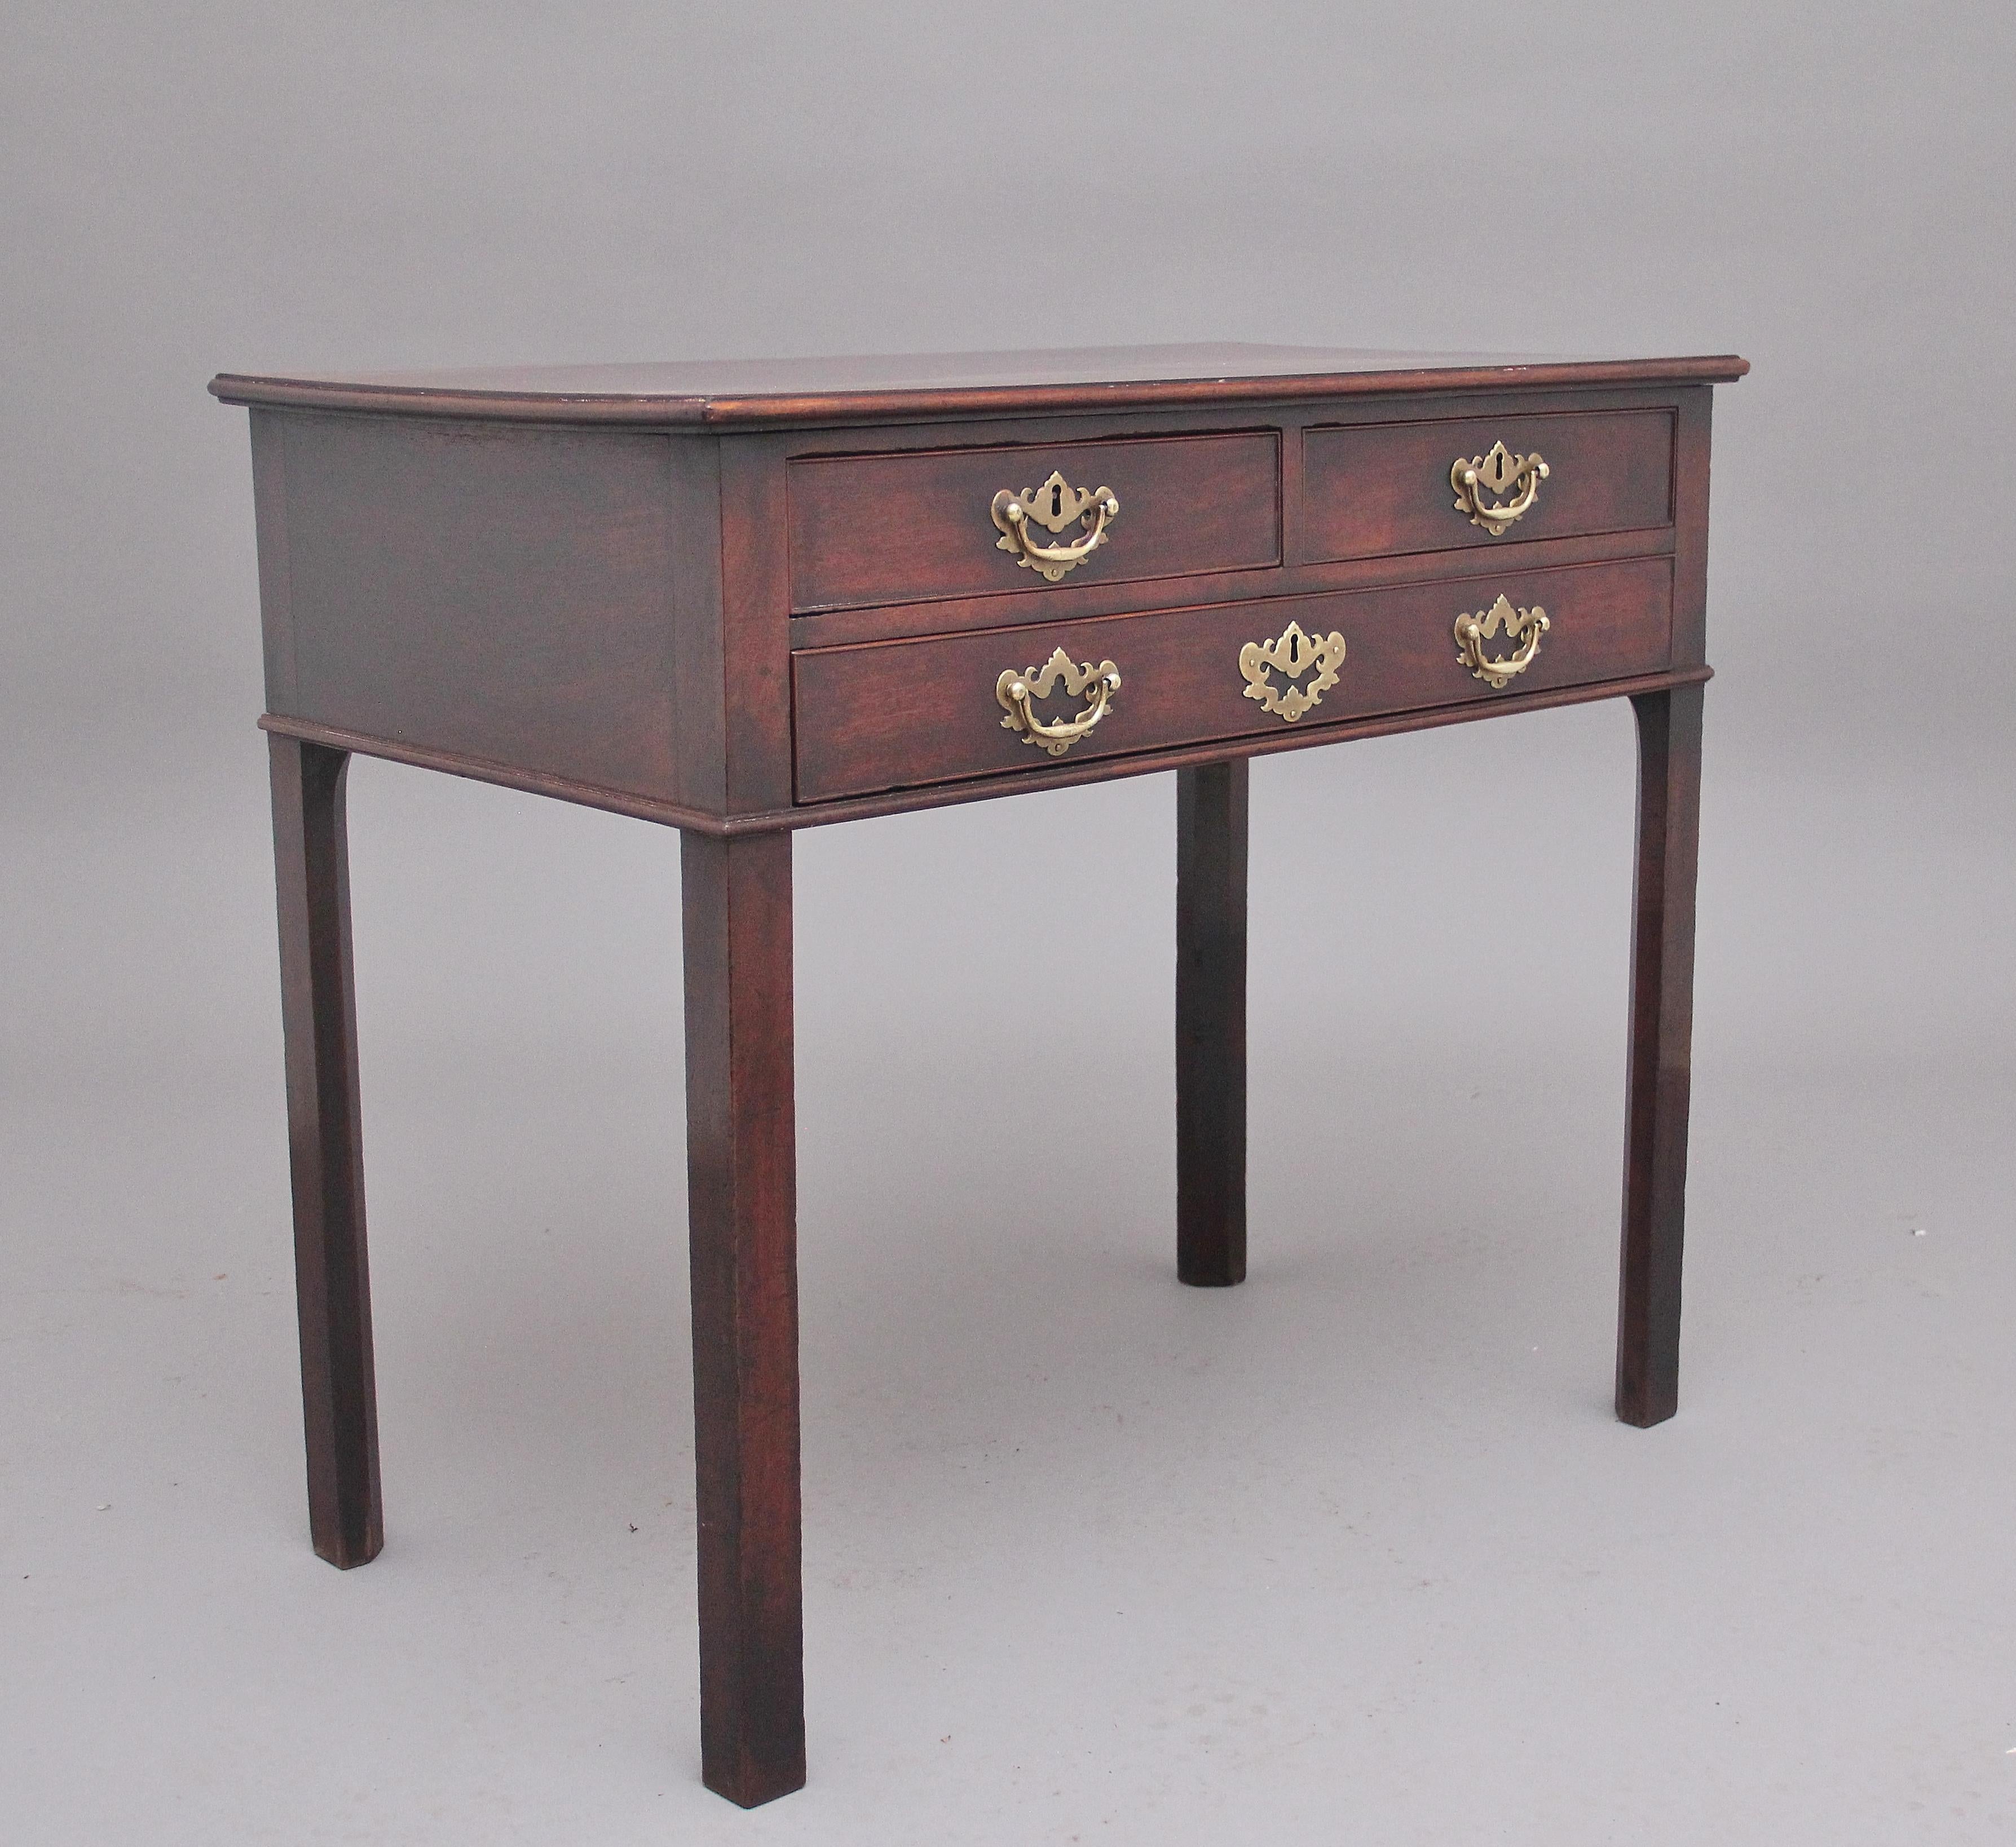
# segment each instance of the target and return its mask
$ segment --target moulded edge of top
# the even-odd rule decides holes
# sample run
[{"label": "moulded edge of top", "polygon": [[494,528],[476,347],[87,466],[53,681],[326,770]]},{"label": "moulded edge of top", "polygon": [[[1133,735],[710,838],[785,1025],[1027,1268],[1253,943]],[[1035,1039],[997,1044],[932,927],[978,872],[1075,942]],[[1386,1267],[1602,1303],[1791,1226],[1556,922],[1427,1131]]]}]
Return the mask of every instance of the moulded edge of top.
[{"label": "moulded edge of top", "polygon": [[1734,383],[1749,372],[1748,361],[1733,354],[1622,361],[1582,361],[1058,384],[958,386],[736,394],[578,393],[477,389],[220,372],[207,389],[225,404],[455,419],[671,428],[801,426],[966,415],[985,417],[1118,409],[1181,408],[1413,393],[1612,386],[1619,388]]}]

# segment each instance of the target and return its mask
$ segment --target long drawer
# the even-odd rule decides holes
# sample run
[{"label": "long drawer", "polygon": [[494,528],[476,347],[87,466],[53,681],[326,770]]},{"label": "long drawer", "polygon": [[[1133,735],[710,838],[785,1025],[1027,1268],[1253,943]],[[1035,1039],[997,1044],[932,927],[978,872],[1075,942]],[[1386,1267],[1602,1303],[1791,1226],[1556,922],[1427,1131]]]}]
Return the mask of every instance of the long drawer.
[{"label": "long drawer", "polygon": [[1256,601],[800,652],[793,656],[797,798],[801,803],[1017,771],[1038,780],[1056,764],[1294,728],[1309,732],[1341,719],[1453,704],[1656,672],[1670,663],[1671,561],[1658,557],[1366,591]]},{"label": "long drawer", "polygon": [[[995,594],[1040,598],[1056,583],[1133,581],[1272,566],[1280,562],[1280,433],[1265,430],[795,458],[787,465],[791,600],[794,613]],[[1018,545],[1008,523],[1018,525],[1027,542]],[[1013,501],[1015,520],[996,517]]]}]

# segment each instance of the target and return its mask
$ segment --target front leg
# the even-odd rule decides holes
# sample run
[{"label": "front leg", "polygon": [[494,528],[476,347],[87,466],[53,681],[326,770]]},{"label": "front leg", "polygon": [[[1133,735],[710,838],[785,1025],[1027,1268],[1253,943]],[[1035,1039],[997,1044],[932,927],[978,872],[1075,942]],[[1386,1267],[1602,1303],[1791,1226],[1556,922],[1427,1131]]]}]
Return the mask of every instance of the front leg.
[{"label": "front leg", "polygon": [[684,834],[682,864],[691,1288],[695,1396],[703,1781],[715,1791],[747,1808],[796,1790],[805,1783],[795,1202],[791,839],[783,832],[734,839]]},{"label": "front leg", "polygon": [[1236,1285],[1246,1274],[1247,761],[1242,759],[1178,771],[1176,1034],[1178,1274],[1180,1281],[1197,1286]]},{"label": "front leg", "polygon": [[1639,804],[1616,1396],[1619,1418],[1645,1427],[1672,1417],[1677,1407],[1683,1241],[1689,1107],[1703,691],[1699,685],[1634,697],[1640,745]]}]

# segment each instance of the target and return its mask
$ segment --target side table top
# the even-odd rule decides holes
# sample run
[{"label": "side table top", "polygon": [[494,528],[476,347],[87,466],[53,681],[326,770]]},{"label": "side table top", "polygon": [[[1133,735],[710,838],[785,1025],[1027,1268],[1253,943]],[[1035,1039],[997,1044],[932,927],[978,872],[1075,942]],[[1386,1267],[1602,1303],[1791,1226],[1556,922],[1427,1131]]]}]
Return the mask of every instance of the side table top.
[{"label": "side table top", "polygon": [[1748,363],[1733,355],[1618,359],[1402,352],[1229,343],[913,355],[482,368],[394,372],[219,374],[209,389],[224,402],[238,404],[509,421],[724,427],[1041,411],[1165,408],[1433,391],[1727,383],[1743,376]]}]

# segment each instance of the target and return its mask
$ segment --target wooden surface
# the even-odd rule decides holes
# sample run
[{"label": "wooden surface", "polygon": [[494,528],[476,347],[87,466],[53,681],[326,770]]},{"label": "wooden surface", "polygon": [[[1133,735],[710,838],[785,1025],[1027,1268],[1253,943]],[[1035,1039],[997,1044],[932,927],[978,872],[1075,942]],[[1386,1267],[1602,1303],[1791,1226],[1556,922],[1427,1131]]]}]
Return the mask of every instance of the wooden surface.
[{"label": "wooden surface", "polygon": [[[985,595],[1041,598],[1053,587],[998,547],[989,511],[998,491],[1034,490],[1055,469],[1082,490],[1110,487],[1121,506],[1101,547],[1076,568],[1113,583],[1255,569],[1280,562],[1280,434],[1269,432],[939,450],[912,454],[805,458],[788,464],[794,612]],[[1075,523],[1059,535],[1035,530],[1036,542],[1053,547],[1082,541],[1085,530]]]},{"label": "wooden surface", "polygon": [[1202,766],[1178,773],[1175,1019],[1177,1147],[1177,1249],[1179,1280],[1197,1287],[1228,1286],[1244,1281],[1247,1269],[1247,923],[1249,765],[1243,760]]},{"label": "wooden surface", "polygon": [[800,1788],[805,1778],[801,1578],[790,839],[786,834],[735,842],[687,835],[682,853],[690,1266],[696,1436],[703,1779],[711,1789],[747,1807]]},{"label": "wooden surface", "polygon": [[[856,648],[798,652],[794,656],[797,800],[805,803],[887,789],[1017,771],[1039,783],[1059,764],[1292,729],[1318,734],[1326,725],[1373,713],[1478,702],[1560,686],[1655,672],[1669,665],[1671,572],[1664,558],[1530,573],[1510,571],[1462,583],[1168,611]],[[1123,681],[1107,717],[1059,760],[1003,727],[995,687],[1003,671],[1038,669],[1059,646],[1077,663],[1115,663]],[[1238,661],[1244,644],[1276,640],[1292,620],[1310,636],[1342,634],[1348,649],[1339,683],[1292,726],[1247,695]],[[1485,611],[1500,592],[1521,606],[1543,605],[1551,625],[1530,668],[1501,692],[1478,681],[1460,663],[1452,631],[1458,614]],[[1082,706],[1059,688],[1041,714],[1052,722]],[[1488,648],[1495,658],[1512,651],[1502,633]]]},{"label": "wooden surface", "polygon": [[733,426],[1216,403],[1226,404],[1521,386],[1712,383],[1742,377],[1748,365],[1736,356],[1611,359],[1398,352],[1232,343],[934,355],[505,367],[394,372],[221,373],[210,387],[225,403],[531,422]]},{"label": "wooden surface", "polygon": [[311,1535],[315,1552],[341,1569],[366,1563],[381,1550],[383,1537],[362,1159],[361,1116],[344,806],[347,754],[279,736],[269,738],[298,1324]]}]

